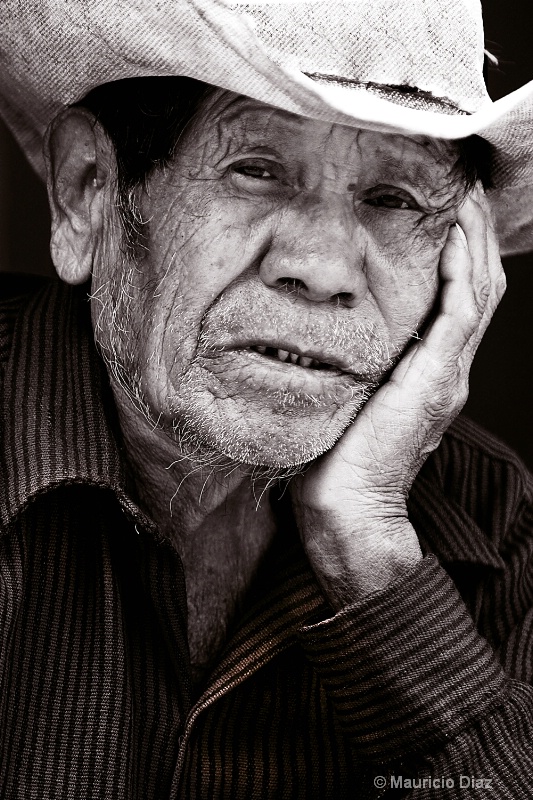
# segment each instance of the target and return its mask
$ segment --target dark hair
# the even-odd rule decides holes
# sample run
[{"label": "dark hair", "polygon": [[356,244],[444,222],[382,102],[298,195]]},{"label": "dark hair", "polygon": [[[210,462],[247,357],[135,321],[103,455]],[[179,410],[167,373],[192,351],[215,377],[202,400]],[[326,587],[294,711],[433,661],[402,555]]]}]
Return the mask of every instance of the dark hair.
[{"label": "dark hair", "polygon": [[467,191],[471,190],[479,180],[485,190],[490,189],[492,185],[491,169],[492,165],[492,145],[485,139],[476,135],[472,135],[464,139],[458,140],[460,152],[459,157],[460,165],[463,171]]},{"label": "dark hair", "polygon": [[142,238],[142,227],[134,197],[134,190],[143,184],[154,169],[168,165],[172,159],[179,141],[199,110],[202,103],[215,91],[215,87],[187,77],[139,77],[102,84],[91,91],[76,105],[89,109],[105,130],[115,149],[117,168],[117,186],[119,210],[125,232],[127,249],[136,249]]},{"label": "dark hair", "polygon": [[[143,184],[155,168],[166,166],[171,162],[180,139],[197,114],[202,104],[217,88],[190,77],[137,77],[103,84],[92,90],[77,105],[89,109],[105,130],[116,150],[119,210],[125,230],[127,248],[136,248],[142,236],[142,228],[134,200],[134,190]],[[459,141],[459,167],[463,172],[466,189],[471,189],[479,179],[485,188],[490,188],[491,145],[476,135]]]}]

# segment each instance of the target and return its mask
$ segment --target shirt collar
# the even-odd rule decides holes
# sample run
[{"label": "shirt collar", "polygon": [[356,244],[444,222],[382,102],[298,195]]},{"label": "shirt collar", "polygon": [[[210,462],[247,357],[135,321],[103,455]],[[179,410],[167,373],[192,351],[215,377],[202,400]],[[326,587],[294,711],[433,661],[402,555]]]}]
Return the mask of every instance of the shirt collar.
[{"label": "shirt collar", "polygon": [[86,483],[109,488],[124,495],[128,482],[121,453],[112,395],[105,370],[94,346],[86,287],[71,288],[55,280],[30,297],[16,318],[9,355],[4,371],[3,412],[3,447],[0,474],[5,502],[0,505],[1,520],[6,525],[36,496],[54,487],[72,483]]}]

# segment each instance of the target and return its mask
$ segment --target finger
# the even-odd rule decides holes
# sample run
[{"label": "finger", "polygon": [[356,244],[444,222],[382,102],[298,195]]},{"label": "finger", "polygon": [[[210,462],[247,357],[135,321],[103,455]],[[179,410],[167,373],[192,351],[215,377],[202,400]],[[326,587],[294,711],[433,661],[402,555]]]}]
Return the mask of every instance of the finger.
[{"label": "finger", "polygon": [[428,328],[423,340],[405,354],[395,371],[395,377],[405,380],[408,372],[417,373],[432,380],[438,380],[439,370],[450,375],[454,373],[458,383],[467,383],[467,376],[478,345],[497,305],[501,290],[502,271],[497,240],[491,226],[490,214],[484,196],[477,190],[467,199],[458,216],[458,226],[452,226],[441,254],[439,268],[441,283],[439,310],[435,318]]},{"label": "finger", "polygon": [[477,187],[465,201],[458,214],[457,224],[464,233],[469,253],[472,260],[472,291],[478,310],[483,313],[491,295],[492,287],[492,277],[489,267],[488,228],[486,215],[484,212],[481,200],[480,189]]},{"label": "finger", "polygon": [[[464,233],[456,226],[452,226],[441,254],[439,269],[441,286],[439,311],[435,320],[429,331],[435,341],[444,342],[444,336],[448,341],[448,350],[453,349],[457,355],[467,343],[478,326],[483,313],[484,306],[474,294],[474,269],[479,266],[472,254]],[[481,257],[480,252],[475,258]],[[429,341],[429,335],[424,340]]]},{"label": "finger", "polygon": [[479,199],[480,204],[483,211],[487,227],[488,263],[489,272],[491,276],[493,295],[497,305],[501,299],[505,291],[506,285],[506,280],[502,265],[500,253],[500,247],[496,232],[494,220],[490,204],[485,194],[481,193]]},{"label": "finger", "polygon": [[472,344],[476,349],[505,291],[506,281],[501,262],[499,247],[489,203],[481,187],[478,186],[462,207],[458,216],[458,222],[465,234],[472,260],[472,271],[473,291],[477,307],[482,314],[478,328],[472,333]]},{"label": "finger", "polygon": [[482,314],[475,301],[472,286],[473,263],[464,234],[460,233],[456,226],[452,226],[441,254],[439,269],[441,281],[440,299],[438,311],[421,341],[416,343],[401,359],[394,373],[395,377],[403,379],[412,362],[419,362],[428,379],[434,380],[433,373],[439,371],[442,366],[459,363],[468,344],[481,319]]}]

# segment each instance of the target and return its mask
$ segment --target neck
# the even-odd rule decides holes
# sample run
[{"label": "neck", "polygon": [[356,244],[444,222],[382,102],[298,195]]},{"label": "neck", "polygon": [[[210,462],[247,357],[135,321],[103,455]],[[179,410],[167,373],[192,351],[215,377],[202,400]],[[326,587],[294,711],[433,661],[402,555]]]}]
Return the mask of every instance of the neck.
[{"label": "neck", "polygon": [[175,443],[162,431],[154,428],[129,404],[115,393],[121,426],[129,462],[135,481],[141,506],[157,525],[162,533],[173,542],[181,557],[185,572],[189,619],[189,641],[194,672],[200,679],[226,639],[228,628],[238,612],[260,562],[273,538],[275,527],[265,483],[253,486],[249,472],[242,466],[229,464],[217,470],[200,464],[178,452]]}]

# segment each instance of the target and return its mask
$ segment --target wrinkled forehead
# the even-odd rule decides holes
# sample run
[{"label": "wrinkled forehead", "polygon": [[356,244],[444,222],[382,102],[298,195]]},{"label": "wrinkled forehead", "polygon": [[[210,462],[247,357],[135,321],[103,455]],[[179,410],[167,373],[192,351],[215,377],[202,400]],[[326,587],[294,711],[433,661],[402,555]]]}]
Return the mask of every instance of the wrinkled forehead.
[{"label": "wrinkled forehead", "polygon": [[217,89],[203,107],[200,126],[206,138],[210,137],[212,145],[226,154],[231,152],[264,151],[276,156],[295,158],[317,158],[322,164],[325,160],[370,169],[379,165],[390,170],[409,172],[417,181],[430,184],[447,174],[456,164],[461,149],[456,142],[425,137],[383,133],[315,120],[282,110],[247,97]]}]

